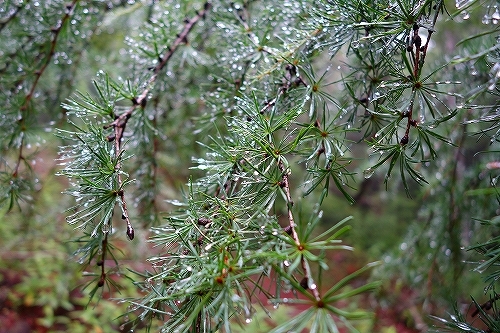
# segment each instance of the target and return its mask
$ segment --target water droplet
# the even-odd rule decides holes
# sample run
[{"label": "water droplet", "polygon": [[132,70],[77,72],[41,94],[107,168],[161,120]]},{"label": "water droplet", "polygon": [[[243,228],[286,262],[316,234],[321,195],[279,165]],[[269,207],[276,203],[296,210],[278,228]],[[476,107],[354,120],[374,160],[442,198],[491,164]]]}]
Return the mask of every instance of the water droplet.
[{"label": "water droplet", "polygon": [[352,41],[351,46],[352,48],[356,49],[358,48],[360,44],[358,40],[354,40],[356,41]]},{"label": "water droplet", "polygon": [[101,229],[104,234],[105,234],[109,233],[110,229],[111,229],[109,224],[106,223],[102,225]]},{"label": "water droplet", "polygon": [[470,16],[469,12],[465,11],[462,15],[462,17],[465,21],[466,20],[470,18]]},{"label": "water droplet", "polygon": [[365,179],[369,179],[374,173],[375,172],[374,169],[370,168],[363,170],[363,175]]},{"label": "water droplet", "polygon": [[283,262],[284,266],[289,267],[290,266],[290,262],[287,260],[286,260]]},{"label": "water droplet", "polygon": [[[496,21],[500,20],[500,14],[498,8],[497,8],[494,13],[493,13],[491,17],[493,21],[494,20],[498,20]],[[494,23],[496,24],[495,21]]]}]

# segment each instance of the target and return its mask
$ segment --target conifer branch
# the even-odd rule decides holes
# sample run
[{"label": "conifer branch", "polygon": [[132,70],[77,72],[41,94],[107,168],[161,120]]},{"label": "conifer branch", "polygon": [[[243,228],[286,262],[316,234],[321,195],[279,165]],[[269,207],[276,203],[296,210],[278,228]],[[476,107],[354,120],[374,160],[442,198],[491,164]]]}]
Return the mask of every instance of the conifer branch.
[{"label": "conifer branch", "polygon": [[[287,203],[287,215],[289,224],[285,230],[294,240],[299,252],[303,252],[304,248],[298,235],[296,229],[296,225],[293,214],[292,208],[294,204],[291,196],[289,178],[290,174],[290,170],[285,167],[282,160],[278,157],[278,167],[282,174],[282,178],[280,186],[284,191]],[[301,264],[305,277],[301,281],[301,286],[305,289],[311,289],[312,293],[318,302],[321,298],[318,289],[312,280],[312,274],[309,266],[306,260],[302,254],[301,257]]]},{"label": "conifer branch", "polygon": [[147,102],[147,97],[159,74],[166,65],[180,45],[187,43],[187,38],[189,34],[199,20],[204,19],[208,11],[211,7],[211,3],[207,1],[204,5],[203,9],[197,12],[195,16],[185,22],[184,27],[172,44],[167,47],[167,51],[164,56],[160,58],[158,63],[152,70],[154,74],[149,79],[145,84],[146,88],[136,97],[132,100],[133,104],[127,111],[120,115],[110,124],[105,126],[105,128],[116,127],[124,127],[126,123],[138,106],[145,107]]},{"label": "conifer branch", "polygon": [[[125,129],[128,121],[134,112],[138,107],[145,108],[147,101],[147,97],[151,88],[157,80],[158,75],[181,44],[187,43],[187,37],[198,21],[205,18],[206,14],[212,5],[207,1],[202,10],[197,12],[194,17],[186,21],[183,30],[177,36],[173,43],[167,48],[167,52],[153,69],[153,74],[146,83],[146,88],[136,97],[132,99],[133,105],[127,111],[116,117],[112,123],[104,126],[105,129],[113,127],[114,131],[114,137],[112,138],[115,142],[115,153],[118,157],[122,149],[121,146]],[[129,239],[133,241],[134,235],[134,230],[131,223],[122,185],[123,183],[121,175],[121,162],[117,162],[116,168],[118,175],[118,188],[120,189],[118,193],[120,200],[122,212],[122,219],[126,221],[126,225],[127,229],[126,233]]]},{"label": "conifer branch", "polygon": [[[20,108],[21,116],[18,123],[23,133],[21,139],[18,157],[12,176],[17,177],[21,163],[25,159],[22,152],[25,139],[25,134],[24,136],[26,118],[27,116],[26,111],[28,110],[29,104],[34,95],[35,90],[41,77],[50,63],[55,53],[58,38],[66,21],[69,19],[73,12],[74,8],[79,0],[73,0],[70,4],[66,5],[66,9],[64,15],[57,25],[51,28],[53,35],[50,44],[50,48],[45,60],[40,69],[35,72],[35,79],[30,89],[26,95],[23,103]],[[14,17],[23,6],[21,4],[13,15]]]}]

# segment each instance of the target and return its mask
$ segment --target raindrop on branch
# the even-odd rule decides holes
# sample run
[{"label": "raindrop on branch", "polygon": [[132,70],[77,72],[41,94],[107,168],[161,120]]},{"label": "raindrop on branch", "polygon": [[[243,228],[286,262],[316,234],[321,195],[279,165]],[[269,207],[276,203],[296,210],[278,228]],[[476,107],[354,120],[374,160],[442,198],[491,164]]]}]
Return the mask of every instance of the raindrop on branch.
[{"label": "raindrop on branch", "polygon": [[369,179],[374,173],[374,169],[370,168],[363,170],[363,175],[365,179]]}]

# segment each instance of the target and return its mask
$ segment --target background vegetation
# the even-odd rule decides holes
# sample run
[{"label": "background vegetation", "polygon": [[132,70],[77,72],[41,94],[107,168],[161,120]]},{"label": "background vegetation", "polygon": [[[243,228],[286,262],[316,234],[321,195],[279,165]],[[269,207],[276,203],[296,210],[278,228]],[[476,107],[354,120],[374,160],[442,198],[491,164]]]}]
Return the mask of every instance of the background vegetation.
[{"label": "background vegetation", "polygon": [[0,143],[0,245],[0,332],[46,332],[176,331],[305,331],[414,332],[439,331],[500,332],[495,285],[497,280],[499,195],[496,187],[500,166],[498,150],[500,51],[497,1],[295,1],[279,3],[262,1],[53,1],[6,1],[0,5]]}]

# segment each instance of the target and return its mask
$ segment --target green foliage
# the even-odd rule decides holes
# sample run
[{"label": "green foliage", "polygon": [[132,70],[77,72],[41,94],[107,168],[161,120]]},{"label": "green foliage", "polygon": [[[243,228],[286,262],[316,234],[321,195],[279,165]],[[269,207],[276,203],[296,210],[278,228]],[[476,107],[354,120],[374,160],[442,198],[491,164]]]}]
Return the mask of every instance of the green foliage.
[{"label": "green foliage", "polygon": [[[54,131],[59,142],[59,172],[69,183],[66,193],[75,200],[66,211],[66,222],[85,233],[73,242],[70,249],[89,275],[85,288],[91,297],[119,287],[121,239],[115,231],[123,229],[129,240],[137,241],[136,230],[150,229],[157,254],[149,259],[152,269],[137,273],[135,282],[142,295],[126,296],[128,327],[169,332],[232,332],[235,323],[245,326],[259,309],[272,315],[269,305],[296,305],[302,309],[290,320],[280,322],[271,332],[301,331],[322,332],[356,331],[353,321],[371,316],[363,310],[345,307],[345,303],[355,304],[360,294],[378,289],[379,283],[364,280],[374,264],[368,264],[337,279],[329,279],[332,253],[353,249],[342,242],[351,217],[333,218],[324,214],[340,207],[331,199],[337,193],[351,205],[365,197],[366,186],[382,172],[384,186],[425,202],[416,217],[411,204],[405,217],[424,222],[411,228],[399,249],[407,252],[388,254],[377,274],[389,280],[403,264],[407,272],[397,274],[418,289],[427,275],[422,298],[429,299],[442,280],[451,281],[444,294],[457,289],[463,269],[461,247],[473,248],[487,258],[475,268],[480,274],[496,266],[499,258],[497,237],[474,246],[472,237],[461,236],[470,231],[481,234],[480,228],[464,224],[474,218],[488,227],[487,237],[494,233],[498,202],[490,202],[498,177],[498,151],[466,142],[469,132],[476,132],[480,143],[486,135],[491,145],[499,142],[498,86],[500,50],[497,35],[498,9],[487,1],[456,1],[457,12],[442,0],[352,1],[343,0],[259,1],[193,1],[139,3],[53,0],[42,3],[7,2],[2,8],[0,54],[0,101],[4,107],[0,119],[0,204],[12,214],[32,215],[39,181],[34,161],[44,143],[43,130]],[[447,36],[446,18],[466,20],[484,10],[483,25],[476,35],[468,34],[456,41],[462,53],[446,53],[436,45]],[[114,53],[110,44],[121,46],[112,65],[101,62],[94,81],[77,63],[92,64],[99,58],[86,48],[92,44]],[[488,315],[486,307],[475,302],[481,320],[495,332],[495,314]],[[443,324],[466,331],[471,325],[458,314]],[[494,272],[485,279],[492,294],[489,307],[496,307],[495,282],[499,272]],[[73,306],[65,299],[43,302],[48,308]],[[128,24],[136,28],[126,37],[112,29]],[[45,284],[52,270],[36,270]],[[27,284],[18,290],[27,294],[40,287]],[[188,180],[182,200],[175,189]],[[356,194],[356,183],[362,174],[365,179]],[[490,177],[488,184],[477,180],[477,175]],[[47,312],[47,327],[55,320]],[[114,36],[124,38],[124,43],[112,41]],[[165,217],[159,212],[176,208]],[[41,266],[35,257],[33,268]]]}]

